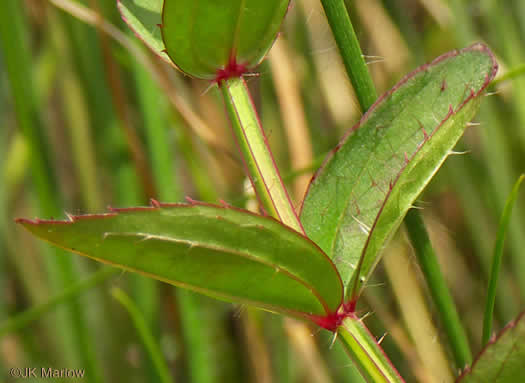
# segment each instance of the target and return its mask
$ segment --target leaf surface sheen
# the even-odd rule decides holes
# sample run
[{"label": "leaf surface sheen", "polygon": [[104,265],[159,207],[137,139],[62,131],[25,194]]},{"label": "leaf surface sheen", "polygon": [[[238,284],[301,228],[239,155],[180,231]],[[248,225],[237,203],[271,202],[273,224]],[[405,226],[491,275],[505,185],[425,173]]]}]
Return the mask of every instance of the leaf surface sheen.
[{"label": "leaf surface sheen", "polygon": [[[179,69],[191,76],[203,79],[214,80],[220,70],[232,71],[252,68],[258,64],[273,44],[289,5],[289,0],[230,0],[226,1],[208,0],[164,0],[164,7],[162,13],[162,36],[168,55]],[[240,65],[244,69],[235,69],[236,65]]]},{"label": "leaf surface sheen", "polygon": [[479,97],[497,71],[497,65],[490,50],[484,44],[476,44],[460,51],[455,51],[442,55],[429,64],[423,66],[408,75],[374,104],[357,125],[353,127],[327,159],[312,180],[302,206],[301,219],[308,236],[330,256],[339,270],[349,298],[356,299],[378,261],[381,250],[387,240],[398,227],[407,211],[446,158],[461,136],[467,123],[473,118],[479,106]]},{"label": "leaf surface sheen", "polygon": [[272,218],[256,215],[246,211],[218,206],[193,203],[189,205],[169,205],[156,203],[151,207],[120,209],[113,209],[109,214],[70,216],[70,221],[18,220],[33,234],[51,243],[101,262],[144,274],[159,280],[189,289],[224,300],[251,304],[265,309],[308,319],[312,316],[323,316],[337,311],[342,301],[343,288],[338,273],[330,259],[311,241]]},{"label": "leaf surface sheen", "polygon": [[497,337],[493,338],[478,356],[471,367],[467,367],[457,381],[461,383],[512,383],[521,382],[525,374],[525,313],[522,313],[517,319],[506,326]]}]

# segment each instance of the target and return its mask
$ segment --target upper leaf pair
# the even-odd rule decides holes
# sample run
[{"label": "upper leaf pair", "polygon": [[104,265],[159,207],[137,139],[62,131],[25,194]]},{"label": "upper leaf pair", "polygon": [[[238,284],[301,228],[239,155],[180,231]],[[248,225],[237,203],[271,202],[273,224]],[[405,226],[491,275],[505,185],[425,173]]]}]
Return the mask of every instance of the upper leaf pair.
[{"label": "upper leaf pair", "polygon": [[288,7],[289,0],[231,0],[227,1],[203,0],[119,0],[119,8],[125,20],[141,39],[160,56],[171,62],[186,74],[198,78],[210,80],[219,80],[232,76],[238,76],[259,63],[270,48],[276,37]]}]

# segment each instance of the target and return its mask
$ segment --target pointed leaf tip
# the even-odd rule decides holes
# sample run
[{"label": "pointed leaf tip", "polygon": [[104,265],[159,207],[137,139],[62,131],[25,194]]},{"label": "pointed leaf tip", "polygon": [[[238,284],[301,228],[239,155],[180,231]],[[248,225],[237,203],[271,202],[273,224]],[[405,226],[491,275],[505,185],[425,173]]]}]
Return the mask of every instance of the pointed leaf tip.
[{"label": "pointed leaf tip", "polygon": [[307,319],[336,313],[342,301],[342,284],[334,264],[313,242],[272,218],[264,217],[239,209],[206,204],[191,200],[191,204],[164,204],[152,199],[151,206],[128,208],[111,208],[109,213],[75,216],[69,215],[66,221],[17,219],[16,221],[35,235],[51,243],[84,256],[128,270],[138,272],[156,279],[228,301],[252,304],[258,307]]},{"label": "pointed leaf tip", "polygon": [[347,288],[346,294],[355,300],[378,261],[381,250],[417,197],[443,162],[462,134],[466,124],[475,114],[479,105],[479,97],[497,72],[497,65],[490,50],[484,44],[477,44],[461,50],[447,53],[413,71],[377,100],[357,125],[349,131],[312,179],[302,207],[301,220],[308,236],[322,248],[334,261]]}]

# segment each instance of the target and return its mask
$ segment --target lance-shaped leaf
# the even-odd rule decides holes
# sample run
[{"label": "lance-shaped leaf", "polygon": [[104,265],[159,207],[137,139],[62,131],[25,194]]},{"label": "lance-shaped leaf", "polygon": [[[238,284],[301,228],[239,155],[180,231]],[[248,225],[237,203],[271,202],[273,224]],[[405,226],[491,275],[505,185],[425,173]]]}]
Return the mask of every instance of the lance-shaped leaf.
[{"label": "lance-shaped leaf", "polygon": [[178,68],[189,75],[199,78],[212,80],[241,75],[245,70],[258,64],[270,48],[278,33],[280,26],[288,8],[289,0],[230,0],[226,1],[208,0],[164,0],[162,34],[168,55]]},{"label": "lance-shaped leaf", "polygon": [[522,313],[517,319],[509,324],[502,330],[498,336],[491,340],[488,344],[478,356],[471,367],[467,367],[457,381],[463,383],[513,383],[522,381],[525,374],[525,313]]},{"label": "lance-shaped leaf", "polygon": [[162,22],[162,12],[163,0],[117,0],[119,10],[123,19],[139,38],[155,53],[165,60],[171,63],[168,55],[164,52],[165,48],[161,32],[160,26]]},{"label": "lance-shaped leaf", "polygon": [[449,154],[461,136],[467,123],[473,118],[479,106],[480,95],[497,72],[497,65],[490,50],[480,43],[459,51],[450,52],[419,68],[407,76],[376,102],[329,156],[312,180],[302,208],[301,219],[308,236],[322,248],[334,261],[347,288],[346,295],[355,300],[379,259],[379,254],[387,239],[400,224],[407,211]]},{"label": "lance-shaped leaf", "polygon": [[51,243],[84,256],[128,270],[138,272],[162,281],[193,290],[224,300],[251,304],[268,310],[314,320],[336,312],[342,301],[343,287],[335,266],[325,254],[312,242],[274,219],[235,209],[194,203],[190,205],[164,205],[154,202],[151,207],[123,209],[113,209],[110,213],[97,215],[71,216],[69,221],[19,220],[33,234]]}]

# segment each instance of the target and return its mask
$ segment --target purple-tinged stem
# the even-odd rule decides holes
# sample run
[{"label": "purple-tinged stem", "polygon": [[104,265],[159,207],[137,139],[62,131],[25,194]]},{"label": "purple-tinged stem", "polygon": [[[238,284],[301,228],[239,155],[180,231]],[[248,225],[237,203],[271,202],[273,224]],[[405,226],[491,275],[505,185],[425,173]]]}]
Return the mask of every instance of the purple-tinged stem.
[{"label": "purple-tinged stem", "polygon": [[246,84],[242,77],[231,77],[219,83],[231,122],[233,131],[242,154],[243,160],[255,191],[260,203],[268,215],[275,217],[288,226],[303,234],[304,232],[278,171],[264,132],[257,115]]}]

